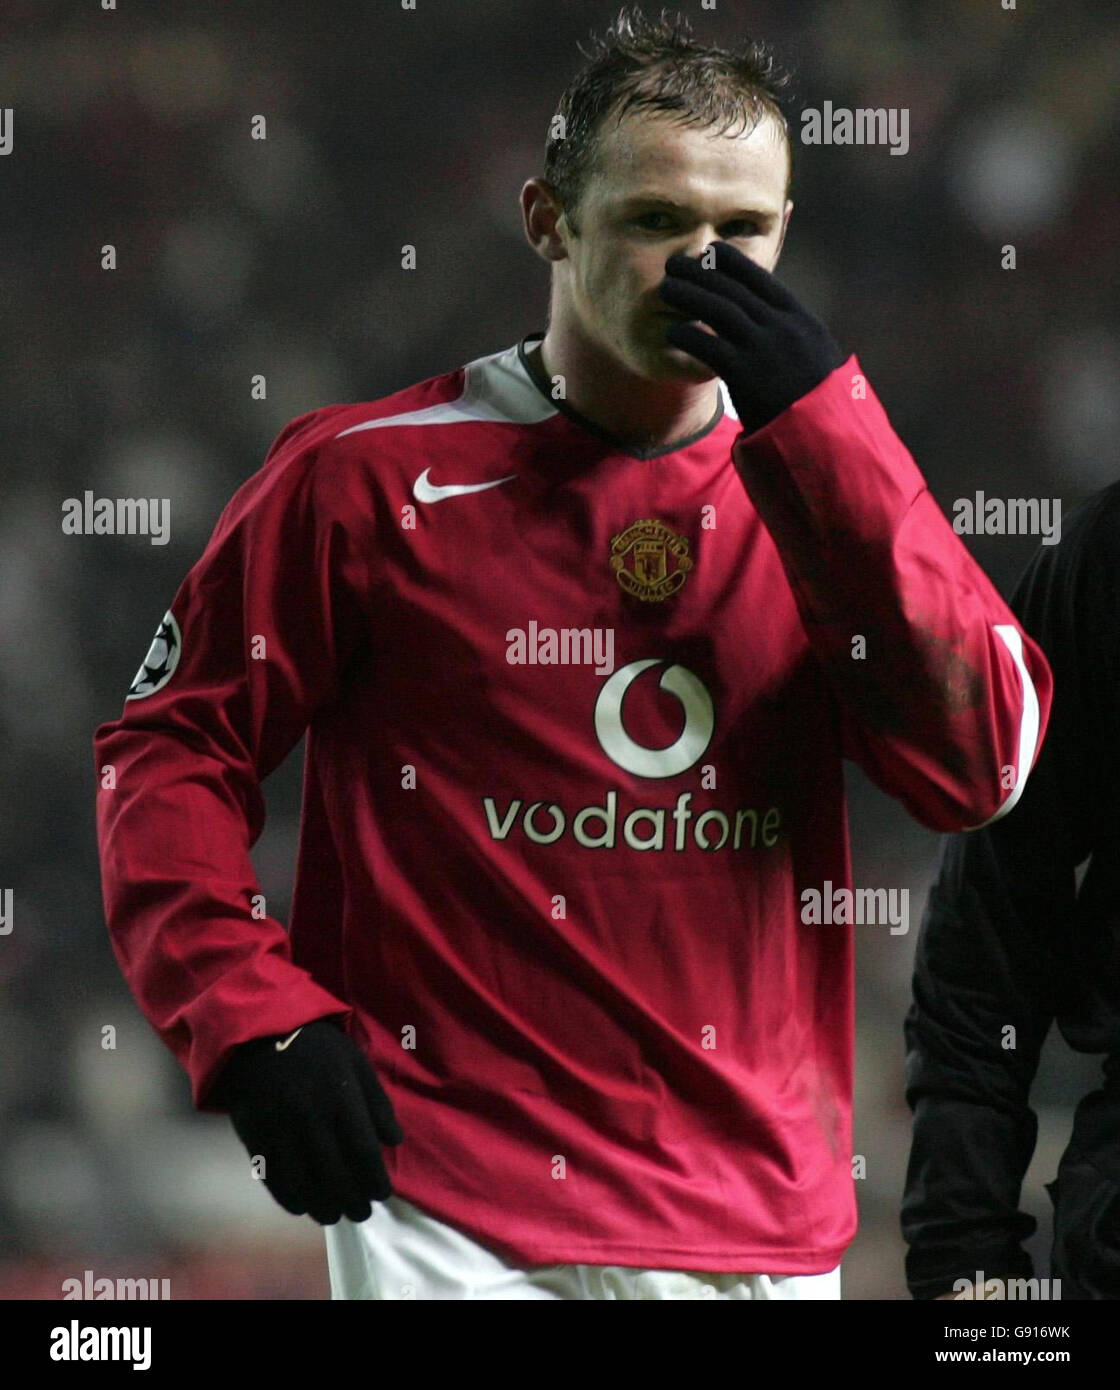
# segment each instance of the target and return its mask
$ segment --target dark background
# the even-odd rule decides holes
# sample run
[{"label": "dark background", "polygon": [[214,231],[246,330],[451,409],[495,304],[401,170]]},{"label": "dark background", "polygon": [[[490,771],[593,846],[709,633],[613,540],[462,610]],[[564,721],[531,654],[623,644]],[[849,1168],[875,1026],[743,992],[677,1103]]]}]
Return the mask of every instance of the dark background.
[{"label": "dark background", "polygon": [[[14,151],[0,161],[2,344],[0,542],[0,715],[3,743],[2,886],[14,890],[15,931],[0,938],[0,1297],[58,1297],[68,1276],[171,1277],[173,1297],[326,1297],[322,1233],[244,1182],[243,1153],[226,1119],[192,1112],[185,1078],[136,1009],[113,960],[103,922],[93,825],[93,728],[113,716],[163,614],[226,502],[289,418],[322,404],[376,398],[504,347],[545,324],[548,270],[524,245],[515,202],[521,182],[540,171],[549,117],[579,58],[575,42],[610,22],[617,5],[584,0],[430,0],[283,6],[270,3],[59,3],[7,0],[0,11],[0,106],[14,109]],[[794,216],[779,273],[859,359],[948,515],[957,496],[1060,497],[1064,513],[1117,475],[1120,344],[1115,310],[1120,16],[1082,0],[1000,7],[999,0],[717,3],[682,3],[702,35],[767,37],[799,72],[789,114],[796,141],[806,105],[908,107],[911,149],[798,146]],[[897,1214],[910,1131],[902,1094],[902,1025],[918,921],[938,842],[853,772],[851,813],[856,883],[911,889],[911,933],[860,927],[856,1151],[866,1156],[859,1235],[844,1265],[845,1298],[905,1298]],[[1043,1130],[1024,1200],[1045,1223],[1033,1248],[1045,1259],[1046,1193],[1077,1101],[1097,1069],[1052,1039],[1035,1093]],[[172,540],[62,534],[62,502],[89,489],[97,496],[170,498]],[[287,907],[298,819],[299,754],[269,783],[270,825],[254,853],[271,911]],[[1038,542],[1029,537],[966,537],[971,550],[1006,595]],[[267,117],[267,141],[249,139],[252,116]],[[402,245],[417,247],[418,269],[401,270]],[[253,374],[266,375],[267,400],[250,398]],[[101,269],[103,244],[117,247],[118,269]],[[1003,245],[1016,246],[1017,269],[1001,269]],[[101,1028],[112,1024],[118,1047],[102,1050]]]}]

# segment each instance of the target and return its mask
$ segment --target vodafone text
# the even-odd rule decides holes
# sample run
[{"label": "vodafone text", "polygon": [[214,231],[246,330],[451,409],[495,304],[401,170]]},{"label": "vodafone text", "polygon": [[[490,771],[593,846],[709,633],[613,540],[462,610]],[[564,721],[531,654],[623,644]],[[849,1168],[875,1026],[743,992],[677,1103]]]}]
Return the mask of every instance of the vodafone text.
[{"label": "vodafone text", "polygon": [[[695,817],[690,839],[702,850],[713,851],[728,847],[738,851],[745,842],[751,850],[760,844],[769,849],[777,843],[781,818],[779,808],[771,807],[762,813],[755,808],[740,808],[729,814],[710,807]],[[547,845],[558,841],[568,830],[568,816],[555,802],[533,801],[521,813],[522,799],[513,800],[501,815],[493,797],[482,798],[491,837],[502,842],[508,838],[520,812],[522,832],[534,844]],[[678,795],[675,807],[639,807],[628,812],[622,825],[622,837],[626,845],[637,851],[666,849],[666,816],[675,822],[674,850],[684,851],[688,838],[687,825],[694,814],[688,805],[694,793],[685,790]],[[590,805],[577,810],[571,821],[572,838],[585,849],[615,849],[617,841],[618,793],[614,790],[607,792],[604,805]],[[593,834],[588,823],[598,823]]]}]

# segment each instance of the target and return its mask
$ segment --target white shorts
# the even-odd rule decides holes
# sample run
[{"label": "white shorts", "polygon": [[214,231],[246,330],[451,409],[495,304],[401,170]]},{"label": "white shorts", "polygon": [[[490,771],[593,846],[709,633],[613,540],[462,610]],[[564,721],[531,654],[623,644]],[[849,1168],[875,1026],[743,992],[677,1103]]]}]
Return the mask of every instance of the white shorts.
[{"label": "white shorts", "polygon": [[840,1298],[840,1268],[817,1275],[778,1275],[649,1270],[620,1266],[584,1264],[541,1266],[523,1272],[454,1228],[438,1221],[395,1195],[385,1202],[374,1202],[371,1217],[359,1224],[345,1219],[324,1228],[332,1294],[335,1300],[511,1300],[556,1299],[606,1300],[639,1299],[737,1299],[832,1300]]}]

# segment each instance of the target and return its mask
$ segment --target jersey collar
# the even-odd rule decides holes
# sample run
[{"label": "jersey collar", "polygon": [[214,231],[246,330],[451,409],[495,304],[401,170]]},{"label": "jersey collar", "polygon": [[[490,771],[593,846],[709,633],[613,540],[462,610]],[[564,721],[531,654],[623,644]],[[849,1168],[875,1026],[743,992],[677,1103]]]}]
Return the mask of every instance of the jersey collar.
[{"label": "jersey collar", "polygon": [[641,449],[622,442],[570,406],[566,400],[553,398],[551,392],[552,383],[544,373],[538,351],[534,350],[546,335],[542,332],[534,332],[526,335],[518,345],[518,355],[522,366],[531,381],[551,404],[574,423],[610,445],[617,451],[642,460],[650,460],[678,452],[698,442],[709,434],[718,426],[725,412],[722,389],[718,394],[716,411],[710,421],[698,431],[691,435],[668,445]]}]

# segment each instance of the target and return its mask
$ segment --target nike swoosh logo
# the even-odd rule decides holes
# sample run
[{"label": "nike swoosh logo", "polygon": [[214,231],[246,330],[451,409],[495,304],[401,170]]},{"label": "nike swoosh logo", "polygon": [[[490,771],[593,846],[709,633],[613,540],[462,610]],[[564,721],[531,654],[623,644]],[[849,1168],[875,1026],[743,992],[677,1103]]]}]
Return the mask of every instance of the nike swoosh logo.
[{"label": "nike swoosh logo", "polygon": [[477,484],[461,484],[439,485],[434,484],[429,480],[430,469],[425,469],[413,483],[413,494],[416,500],[422,503],[434,503],[450,497],[459,496],[479,492],[495,487],[513,479],[518,475],[512,475],[489,482]]},{"label": "nike swoosh logo", "polygon": [[294,1031],[289,1037],[282,1041],[277,1040],[275,1043],[275,1049],[279,1052],[286,1050],[302,1030],[302,1026]]}]

